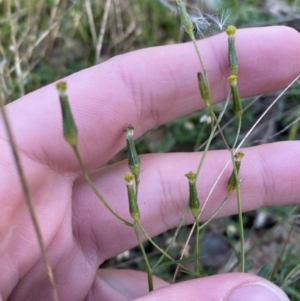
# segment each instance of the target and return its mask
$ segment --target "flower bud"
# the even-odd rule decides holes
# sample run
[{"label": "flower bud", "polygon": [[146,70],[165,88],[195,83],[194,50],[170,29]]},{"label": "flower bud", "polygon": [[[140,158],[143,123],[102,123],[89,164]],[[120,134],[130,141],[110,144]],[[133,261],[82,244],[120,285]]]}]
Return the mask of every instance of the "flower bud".
[{"label": "flower bud", "polygon": [[190,172],[185,175],[188,179],[189,183],[189,207],[195,219],[197,219],[200,211],[200,204],[197,192],[196,185],[196,174],[192,172]]},{"label": "flower bud", "polygon": [[[227,189],[228,195],[229,195],[235,190],[236,190],[238,183],[239,179],[236,178],[234,170],[233,170],[228,182]],[[240,169],[241,163],[242,158],[244,157],[244,153],[240,152],[237,152],[234,156],[234,163],[236,167],[237,173],[238,174]]]},{"label": "flower bud", "polygon": [[77,146],[78,137],[77,133],[77,129],[70,107],[67,95],[66,94],[67,86],[66,82],[59,82],[55,85],[59,93],[59,96],[61,107],[63,122],[63,134],[65,139],[73,148]]},{"label": "flower bud", "polygon": [[228,59],[229,65],[231,72],[232,75],[237,75],[239,64],[238,66],[238,61],[235,48],[235,36],[236,29],[234,26],[230,25],[227,29],[226,31],[228,36]]},{"label": "flower bud", "polygon": [[125,174],[124,178],[126,182],[127,190],[129,205],[129,210],[130,214],[133,219],[133,220],[138,221],[140,216],[139,210],[135,193],[134,188],[134,184],[135,176],[130,172],[129,172]]}]

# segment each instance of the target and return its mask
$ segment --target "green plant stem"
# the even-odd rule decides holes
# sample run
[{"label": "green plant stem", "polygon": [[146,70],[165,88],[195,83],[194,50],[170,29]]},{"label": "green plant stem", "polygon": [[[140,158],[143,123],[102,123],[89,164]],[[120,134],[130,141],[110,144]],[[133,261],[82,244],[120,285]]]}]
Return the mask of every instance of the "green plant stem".
[{"label": "green plant stem", "polygon": [[202,58],[198,47],[196,41],[194,33],[193,28],[194,27],[186,10],[184,2],[181,0],[176,0],[176,4],[177,4],[179,10],[179,14],[181,19],[182,24],[185,30],[189,36],[194,46],[204,75],[205,81],[208,83],[207,73],[206,72]]},{"label": "green plant stem", "polygon": [[217,126],[220,122],[225,112],[230,100],[230,93],[229,93],[225,103],[224,107],[219,116],[217,120],[218,120],[218,124],[217,122],[213,127],[209,137],[206,144],[205,148],[203,152],[199,163],[197,168],[196,175],[196,180],[199,176],[199,174],[202,167],[207,153],[217,128]]},{"label": "green plant stem", "polygon": [[28,184],[23,170],[15,141],[11,128],[10,124],[4,105],[4,101],[2,95],[2,91],[0,91],[0,105],[3,118],[6,130],[8,135],[9,141],[20,180],[21,185],[23,192],[29,211],[31,219],[33,223],[39,246],[41,252],[42,258],[45,264],[48,278],[50,283],[51,289],[52,299],[55,301],[59,301],[58,296],[55,284],[53,273],[47,254],[46,249],[35,211],[33,201],[31,197]]},{"label": "green plant stem", "polygon": [[202,70],[204,77],[205,80],[208,85],[208,78],[206,70],[202,59],[201,54],[199,50],[198,46],[196,42],[195,36],[193,35],[194,36],[190,36],[190,37],[192,41],[197,54],[197,56],[199,60]]},{"label": "green plant stem", "polygon": [[[199,232],[218,214],[223,207],[227,200],[229,196],[229,194],[227,194],[225,198],[214,213],[207,221],[200,226],[199,227]],[[174,283],[176,277],[178,272],[178,267],[177,267],[173,277],[172,283]],[[196,222],[195,222],[188,239],[188,242],[191,236],[193,231],[196,224]],[[199,215],[197,220],[199,221],[202,211],[201,211]]]},{"label": "green plant stem", "polygon": [[[195,37],[193,33],[189,33],[190,38],[192,41],[198,57],[202,70],[205,83],[209,90],[210,90],[210,87],[208,78],[206,70],[197,44],[196,41]],[[209,103],[210,103],[209,107],[208,107],[212,121],[215,120],[218,128],[226,147],[229,149],[230,149],[228,145],[225,137],[223,134],[222,129],[219,124],[219,121],[214,112],[213,112],[211,99],[209,99]],[[216,128],[213,133],[213,137],[216,130]],[[210,95],[210,91],[209,91],[209,95]]]},{"label": "green plant stem", "polygon": [[90,178],[86,170],[79,152],[77,147],[72,147],[74,151],[81,170],[83,174],[85,179],[95,194],[98,198],[103,204],[117,219],[121,221],[126,225],[131,227],[135,226],[133,225],[135,224],[131,223],[120,216],[113,210],[105,200],[103,196],[100,194]]},{"label": "green plant stem", "polygon": [[194,222],[196,222],[196,272],[198,276],[199,277],[200,277],[200,273],[199,260],[199,236],[200,232],[199,221],[198,219]]},{"label": "green plant stem", "polygon": [[139,178],[135,177],[135,192],[136,200],[138,200],[138,196],[139,186],[139,181],[140,183]]},{"label": "green plant stem", "polygon": [[[186,204],[184,211],[182,215],[178,226],[168,246],[165,251],[165,253],[167,253],[173,245],[173,244],[177,237],[185,219],[188,209],[189,207],[187,202],[187,206]],[[153,271],[160,265],[165,256],[163,253],[161,256],[155,265],[154,264]]]},{"label": "green plant stem", "polygon": [[215,217],[220,211],[223,207],[228,199],[229,195],[228,193],[226,196],[219,206],[210,218],[204,223],[199,227],[199,231],[205,227],[211,220],[215,218]]},{"label": "green plant stem", "polygon": [[233,152],[237,144],[238,139],[239,139],[241,128],[242,119],[242,115],[239,115],[237,116],[238,120],[238,125],[237,134],[235,140],[233,144],[233,148],[232,146]]},{"label": "green plant stem", "polygon": [[219,132],[224,143],[226,148],[229,150],[230,150],[230,148],[224,135],[222,128],[220,126],[218,119],[212,109],[211,110],[211,118],[214,119],[219,130]]},{"label": "green plant stem", "polygon": [[[255,98],[244,108],[244,112],[253,106],[257,101],[258,100],[260,99],[261,95],[260,95]],[[222,126],[222,130],[223,130],[228,126],[236,119],[239,117],[236,115],[229,120],[229,121]],[[195,149],[195,151],[200,151],[206,144],[208,140],[205,140],[200,146]],[[214,136],[214,139],[219,133],[219,131],[217,131]]]},{"label": "green plant stem", "polygon": [[241,199],[240,186],[240,182],[238,177],[238,173],[234,159],[234,150],[240,135],[242,119],[242,114],[241,114],[239,115],[238,116],[238,125],[237,134],[232,148],[231,155],[234,168],[234,172],[237,184],[236,190],[237,192],[238,217],[240,230],[241,247],[240,245],[241,250],[240,255],[241,271],[245,273],[245,249],[244,236],[243,219],[242,210]]},{"label": "green plant stem", "polygon": [[238,218],[240,230],[240,238],[241,242],[240,247],[240,258],[241,268],[241,272],[245,273],[245,251],[244,232],[243,223],[242,206],[241,201],[240,182],[238,177],[238,173],[236,165],[234,159],[234,152],[232,149],[231,154],[234,169],[234,173],[236,180],[237,203],[238,209]]},{"label": "green plant stem", "polygon": [[206,156],[211,143],[214,136],[214,134],[217,128],[217,125],[214,125],[213,129],[212,129],[206,145],[201,157],[200,161],[197,168],[196,175],[196,181],[198,178],[201,170]]},{"label": "green plant stem", "polygon": [[[170,259],[171,261],[175,261],[172,257],[157,245],[148,234],[144,227],[143,226],[140,221],[136,221],[136,224],[139,226],[143,233],[153,246],[159,251],[166,257]],[[193,273],[190,270],[180,264],[178,264],[182,269],[189,273]],[[154,268],[153,266],[152,271],[154,271],[155,266]]]},{"label": "green plant stem", "polygon": [[138,226],[136,220],[133,225],[136,236],[142,253],[143,257],[144,258],[147,270],[148,279],[148,283],[149,293],[151,290],[152,292],[154,288],[153,285],[153,276],[151,267],[146,254],[141,238],[138,230]]}]

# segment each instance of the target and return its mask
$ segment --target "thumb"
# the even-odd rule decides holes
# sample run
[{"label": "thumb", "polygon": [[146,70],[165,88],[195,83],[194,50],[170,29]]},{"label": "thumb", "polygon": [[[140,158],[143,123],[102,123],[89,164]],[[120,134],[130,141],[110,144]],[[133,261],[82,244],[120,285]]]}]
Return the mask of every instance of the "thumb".
[{"label": "thumb", "polygon": [[255,275],[238,273],[230,273],[202,278],[188,281],[161,288],[133,301],[171,301],[176,300],[199,301],[203,300],[208,301],[271,301],[290,301],[286,295],[279,287],[268,281]]}]

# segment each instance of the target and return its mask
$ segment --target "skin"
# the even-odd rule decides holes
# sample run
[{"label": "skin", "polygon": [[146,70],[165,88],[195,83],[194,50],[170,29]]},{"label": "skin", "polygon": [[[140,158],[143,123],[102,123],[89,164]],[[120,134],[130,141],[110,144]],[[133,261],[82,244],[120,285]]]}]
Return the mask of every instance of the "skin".
[{"label": "skin", "polygon": [[[7,108],[30,189],[54,275],[60,300],[180,300],[224,300],[231,289],[254,281],[265,281],[254,275],[228,274],[189,281],[171,286],[155,277],[154,289],[162,288],[148,295],[145,273],[132,271],[98,270],[98,266],[106,259],[137,245],[133,230],[123,225],[111,215],[97,199],[82,178],[73,152],[63,139],[61,117],[57,93],[53,83],[10,104]],[[199,96],[196,75],[200,68],[192,45],[188,43],[146,49],[118,56],[100,65],[81,71],[66,78],[71,106],[79,131],[79,148],[85,164],[90,171],[97,187],[112,207],[123,217],[130,220],[123,176],[128,170],[127,163],[123,161],[110,166],[101,168],[110,158],[126,145],[123,130],[130,122],[135,128],[135,136],[139,137],[149,129],[205,107]],[[50,288],[32,225],[19,182],[3,122],[0,125],[0,210],[0,279],[0,300],[51,300]],[[284,27],[263,28],[238,30],[236,37],[236,46],[240,64],[239,85],[242,98],[277,90],[289,84],[300,72],[300,35],[292,29]],[[175,153],[171,154],[152,154],[141,156],[142,168],[139,200],[142,223],[152,237],[177,225],[188,196],[188,186],[184,174],[191,170],[195,170],[200,158],[200,153]],[[248,211],[264,206],[296,204],[299,200],[300,143],[296,141],[275,143],[244,149],[245,155],[240,173],[244,180],[242,186],[243,210]],[[227,39],[224,33],[199,42],[212,88],[212,98],[215,103],[224,99],[228,93]],[[199,197],[203,200],[229,157],[228,151],[214,151],[209,153],[200,176]],[[209,218],[225,195],[227,179],[232,171],[227,168],[202,215],[203,220]],[[221,216],[236,213],[236,201],[233,195],[222,211]],[[190,215],[188,222],[194,221]]]}]

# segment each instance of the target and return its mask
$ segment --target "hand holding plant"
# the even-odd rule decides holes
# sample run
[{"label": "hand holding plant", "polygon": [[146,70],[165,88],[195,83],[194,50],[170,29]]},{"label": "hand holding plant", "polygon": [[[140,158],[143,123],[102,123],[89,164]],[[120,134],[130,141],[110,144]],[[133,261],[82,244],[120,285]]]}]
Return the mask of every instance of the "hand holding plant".
[{"label": "hand holding plant", "polygon": [[[84,180],[74,154],[61,135],[62,124],[56,89],[51,85],[30,94],[7,106],[26,177],[29,184],[48,255],[53,271],[60,300],[185,300],[246,300],[251,289],[253,300],[287,300],[279,289],[265,280],[253,275],[233,273],[198,279],[170,286],[162,280],[154,277],[155,292],[148,294],[146,273],[126,270],[98,270],[99,265],[107,259],[138,244],[134,232],[113,216],[97,199]],[[149,129],[204,107],[204,103],[200,100],[196,75],[200,67],[193,47],[190,43],[146,49],[114,58],[102,64],[75,74],[63,80],[68,83],[68,94],[79,134],[78,147],[84,163],[95,185],[116,212],[126,220],[130,220],[123,177],[128,170],[127,162],[123,161],[107,167],[102,167],[110,158],[125,146],[123,129],[130,123],[135,127],[135,136],[140,136]],[[1,247],[0,300],[51,300],[50,288],[22,191],[19,186],[18,177],[3,125],[0,130],[1,144],[0,237]],[[239,30],[236,34],[236,45],[240,63],[239,76],[239,90],[242,97],[270,92],[286,86],[300,73],[300,38],[297,32],[285,27],[264,28]],[[189,170],[194,170],[199,161],[199,153],[174,153],[141,155],[141,167],[139,193],[140,220],[150,235],[154,236],[178,225],[178,217],[184,210],[189,195],[185,175]],[[243,194],[243,210],[247,211],[264,206],[297,204],[300,194],[299,177],[300,161],[299,142],[283,142],[246,149],[240,174],[246,179],[241,187]],[[226,78],[228,70],[226,33],[198,42],[209,79],[213,103],[224,100],[229,90]],[[228,158],[228,151],[215,151],[208,153],[201,173],[198,192],[200,201],[205,197]],[[219,205],[219,201],[226,192],[226,186],[232,170],[228,169],[213,193],[212,200],[207,206],[201,216],[202,221],[209,219]],[[226,215],[236,213],[236,200],[230,196],[221,214]],[[189,223],[194,222],[194,217],[190,214]]]}]

